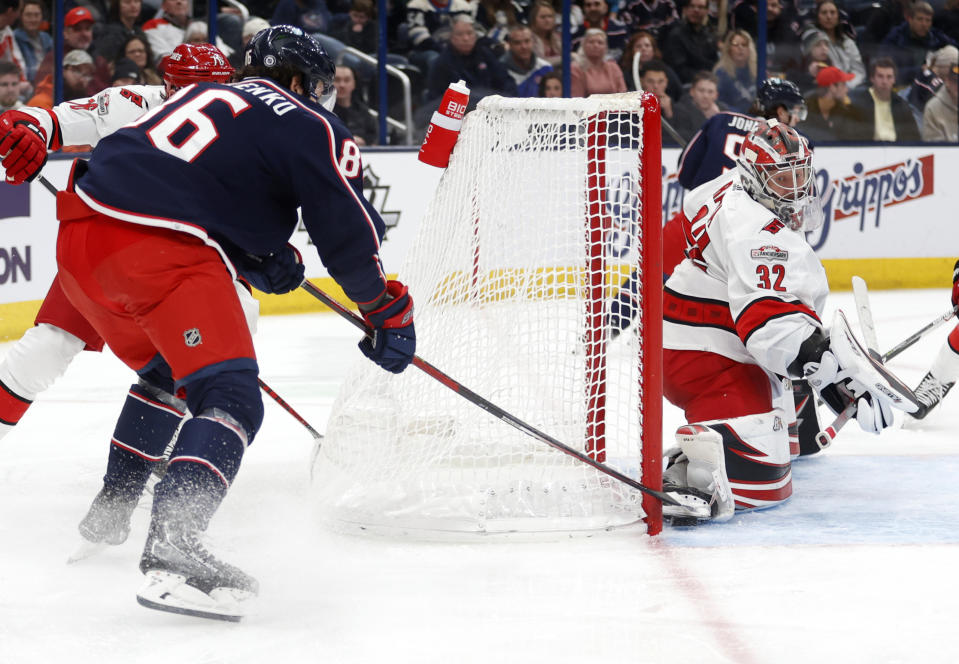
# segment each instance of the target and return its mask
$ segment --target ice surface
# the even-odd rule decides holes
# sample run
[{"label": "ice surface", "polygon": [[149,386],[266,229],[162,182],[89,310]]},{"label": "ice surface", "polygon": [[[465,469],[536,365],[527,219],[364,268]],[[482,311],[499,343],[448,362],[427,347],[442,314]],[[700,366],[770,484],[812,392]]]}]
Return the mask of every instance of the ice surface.
[{"label": "ice surface", "polygon": [[[959,603],[959,442],[959,397],[953,394],[917,428],[897,429],[873,438],[851,423],[826,454],[795,463],[794,497],[784,506],[696,530],[668,530],[657,539],[629,533],[537,543],[495,540],[464,544],[441,544],[329,534],[314,524],[309,503],[310,434],[267,397],[265,424],[210,531],[214,551],[258,577],[262,587],[256,613],[238,626],[160,613],[137,606],[134,594],[142,579],[137,566],[149,514],[145,507],[135,512],[131,537],[124,545],[70,566],[65,561],[79,541],[76,526],[99,487],[112,426],[133,375],[111,356],[83,353],[56,386],[40,398],[17,429],[0,442],[0,664],[64,662],[72,664],[155,663],[159,664],[473,662],[730,662],[752,664],[803,662],[957,662]],[[353,327],[332,315],[302,315],[262,319],[256,339],[263,379],[320,431],[347,364],[360,358]],[[881,350],[891,348],[948,308],[948,293],[945,289],[871,293]],[[951,327],[947,324],[890,363],[909,385],[916,385]],[[838,293],[830,301],[856,320],[851,294]],[[669,437],[682,418],[667,405],[664,430]]]}]

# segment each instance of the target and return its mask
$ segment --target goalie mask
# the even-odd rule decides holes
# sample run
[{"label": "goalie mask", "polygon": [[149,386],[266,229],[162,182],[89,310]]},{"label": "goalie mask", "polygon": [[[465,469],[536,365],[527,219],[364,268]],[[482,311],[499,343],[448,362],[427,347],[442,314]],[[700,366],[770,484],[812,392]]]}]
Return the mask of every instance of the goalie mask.
[{"label": "goalie mask", "polygon": [[794,231],[812,231],[821,226],[823,219],[822,207],[815,189],[812,156],[807,141],[792,128],[770,118],[745,138],[737,163],[743,186],[752,198],[776,214],[778,218]]},{"label": "goalie mask", "polygon": [[185,43],[176,46],[172,53],[163,60],[163,78],[166,85],[168,95],[181,88],[195,83],[206,82],[228,83],[232,78],[234,70],[222,52],[212,44],[191,44]]},{"label": "goalie mask", "polygon": [[259,31],[248,43],[245,53],[245,64],[269,68],[287,65],[303,75],[302,83],[305,90],[302,96],[319,104],[331,112],[336,102],[336,90],[333,84],[335,69],[334,63],[324,47],[310,37],[299,28],[288,25],[279,25]]}]

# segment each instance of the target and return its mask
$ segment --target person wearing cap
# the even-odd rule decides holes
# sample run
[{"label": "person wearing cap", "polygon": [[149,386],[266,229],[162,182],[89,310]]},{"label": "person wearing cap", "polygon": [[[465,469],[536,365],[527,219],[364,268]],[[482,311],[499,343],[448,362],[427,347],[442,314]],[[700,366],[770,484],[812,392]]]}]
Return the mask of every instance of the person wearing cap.
[{"label": "person wearing cap", "polygon": [[856,113],[856,121],[850,123],[850,135],[842,137],[848,140],[887,142],[916,142],[920,140],[919,130],[908,103],[894,91],[897,80],[897,70],[894,61],[887,57],[879,57],[872,60],[869,67],[869,87],[855,89],[849,94],[851,104]]},{"label": "person wearing cap", "polygon": [[801,43],[802,58],[797,67],[787,72],[787,78],[795,83],[803,93],[813,90],[816,86],[816,77],[820,71],[826,67],[834,65],[829,56],[829,37],[822,31],[814,29],[804,32]]},{"label": "person wearing cap", "polygon": [[[64,17],[63,40],[63,53],[67,54],[75,50],[80,50],[92,55],[94,17],[90,10],[85,7],[79,6],[68,11]],[[54,70],[54,50],[50,50],[38,67],[34,82],[39,89],[46,77],[52,75]],[[84,96],[93,94],[98,91],[93,89],[75,96]],[[64,98],[74,98],[68,96]]]},{"label": "person wearing cap", "polygon": [[114,63],[111,87],[118,87],[143,83],[143,77],[139,67],[136,63],[127,58],[120,58]]},{"label": "person wearing cap", "polygon": [[[85,50],[75,49],[68,52],[63,59],[63,93],[65,99],[76,99],[90,96],[89,87],[94,75],[94,65],[92,57]],[[52,109],[54,105],[53,90],[53,75],[49,74],[42,81],[38,83],[36,93],[29,101],[27,105]]]},{"label": "person wearing cap", "polygon": [[848,100],[848,84],[854,77],[853,73],[845,72],[836,67],[831,66],[823,68],[816,76],[817,89],[806,97],[808,115],[803,128],[808,137],[815,142],[845,140],[851,123],[856,121],[857,117]]},{"label": "person wearing cap", "polygon": [[943,77],[943,84],[932,99],[926,104],[923,114],[923,121],[921,135],[922,140],[932,142],[936,141],[959,142],[959,113],[957,113],[957,94],[959,90],[959,55],[954,54],[949,65],[948,73]]}]

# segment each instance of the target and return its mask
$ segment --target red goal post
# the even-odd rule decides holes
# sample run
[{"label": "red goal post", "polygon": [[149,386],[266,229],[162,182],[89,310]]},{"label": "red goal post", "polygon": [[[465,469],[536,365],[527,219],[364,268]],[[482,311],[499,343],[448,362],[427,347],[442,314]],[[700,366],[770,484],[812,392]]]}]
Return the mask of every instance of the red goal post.
[{"label": "red goal post", "polygon": [[[661,487],[662,382],[661,355],[662,293],[661,147],[658,103],[651,94],[629,93],[576,99],[484,99],[466,118],[459,140],[399,275],[414,297],[419,355],[474,391],[550,435],[656,490]],[[640,526],[653,535],[662,529],[659,502],[508,426],[414,370],[393,377],[363,359],[349,373],[337,399],[312,473],[322,519],[339,527],[437,537],[522,533],[572,533]],[[640,277],[634,293],[637,320],[627,333],[612,340],[606,317],[621,285],[634,270]]]}]

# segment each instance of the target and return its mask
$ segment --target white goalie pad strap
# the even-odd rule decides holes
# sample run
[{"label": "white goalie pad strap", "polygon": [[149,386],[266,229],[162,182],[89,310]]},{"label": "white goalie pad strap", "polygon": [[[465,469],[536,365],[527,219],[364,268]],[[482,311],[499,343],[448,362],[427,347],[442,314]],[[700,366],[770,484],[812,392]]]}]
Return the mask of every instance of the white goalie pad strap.
[{"label": "white goalie pad strap", "polygon": [[712,521],[726,521],[734,515],[735,505],[726,471],[725,454],[722,437],[719,433],[707,427],[697,424],[682,426],[676,431],[676,440],[688,460],[686,471],[686,478],[688,486],[695,488],[712,497]]},{"label": "white goalie pad strap", "polygon": [[855,396],[859,397],[868,392],[873,398],[890,407],[909,413],[915,412],[920,406],[910,388],[881,363],[871,357],[853,333],[842,310],[837,309],[830,332],[830,350],[824,353],[823,361],[831,351],[840,367],[836,380],[850,379],[848,386]]}]

